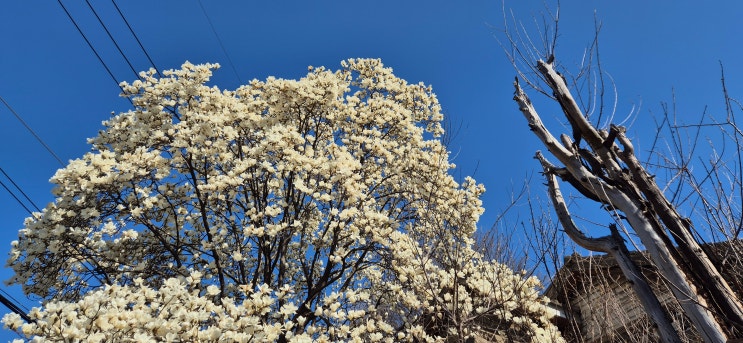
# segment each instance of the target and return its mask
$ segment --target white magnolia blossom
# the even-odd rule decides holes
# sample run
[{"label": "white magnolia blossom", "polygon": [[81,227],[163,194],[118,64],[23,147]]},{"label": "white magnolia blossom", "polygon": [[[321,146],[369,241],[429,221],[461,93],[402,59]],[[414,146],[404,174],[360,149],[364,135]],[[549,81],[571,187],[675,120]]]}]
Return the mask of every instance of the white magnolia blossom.
[{"label": "white magnolia blossom", "polygon": [[479,197],[485,188],[468,178],[459,185],[451,175],[448,153],[438,138],[443,132],[441,109],[429,86],[405,83],[377,60],[346,60],[338,72],[313,67],[302,80],[258,79],[231,92],[205,85],[217,65],[184,65],[157,78],[154,70],[140,74],[142,79],[121,85],[136,107],[103,123],[106,128],[90,141],[93,151],[72,162],[52,178],[56,200],[25,223],[8,261],[16,273],[11,282],[23,285],[24,292],[44,298],[43,306],[29,313],[36,323],[25,323],[18,315],[6,315],[3,323],[33,341],[136,342],[160,341],[281,342],[359,342],[438,341],[490,334],[509,335],[526,341],[549,342],[562,340],[551,325],[545,303],[536,290],[538,282],[485,259],[471,248],[477,221],[483,211]]}]

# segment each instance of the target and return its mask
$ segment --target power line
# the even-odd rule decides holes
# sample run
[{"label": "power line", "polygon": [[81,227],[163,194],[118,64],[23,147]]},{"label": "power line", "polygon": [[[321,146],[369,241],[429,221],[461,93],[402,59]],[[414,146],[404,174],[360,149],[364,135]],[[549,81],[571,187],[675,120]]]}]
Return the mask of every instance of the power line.
[{"label": "power line", "polygon": [[63,161],[59,157],[41,138],[23,119],[5,100],[1,95],[0,100],[10,111],[16,118],[35,138],[59,163],[62,167],[64,165]]},{"label": "power line", "polygon": [[[20,302],[1,289],[0,291],[9,296],[7,297],[0,293],[0,302],[13,312],[17,314],[28,323],[34,323],[35,321],[28,316],[26,312],[29,311],[24,307],[22,308],[15,304]],[[63,166],[64,164],[58,156],[31,128],[15,110],[0,95],[0,100],[21,123],[52,156]],[[38,212],[41,212],[39,208],[13,179],[0,167],[0,171],[23,196]],[[5,183],[0,180],[0,185],[14,198],[17,203],[33,217],[33,213]]]},{"label": "power line", "polygon": [[[121,88],[118,81],[101,57],[62,2],[58,0],[59,4],[84,40],[115,83]],[[0,294],[0,302],[9,309],[23,318],[28,323],[32,323],[36,321],[31,319],[22,308],[14,303],[19,301],[0,288],[0,290],[3,294]],[[23,125],[52,156],[64,167],[64,163],[53,151],[30,127],[14,109],[0,96],[0,100]],[[138,74],[107,28],[88,0],[86,2],[112,41],[135,75]],[[0,171],[23,196],[37,211],[41,211],[39,208],[11,177],[0,167]],[[14,198],[16,202],[28,212],[33,217],[33,212],[4,182],[0,181],[0,185]],[[85,263],[81,263],[91,274],[91,276],[101,281],[95,273]],[[131,102],[131,98],[126,98]],[[14,300],[8,299],[8,297]]]},{"label": "power line", "polygon": [[[120,89],[121,86],[116,78],[110,69],[99,54],[85,34],[64,5],[61,0],[56,0],[60,5],[70,20],[76,28],[78,32],[83,38],[96,57],[103,66],[111,78],[116,84]],[[127,97],[128,100],[133,104],[132,98]]]},{"label": "power line", "polygon": [[35,323],[35,320],[31,319],[25,312],[14,303],[1,294],[0,295],[0,302],[4,305],[9,309],[19,315],[28,323]]},{"label": "power line", "polygon": [[[40,208],[33,202],[30,198],[14,181],[3,169],[4,168],[0,167],[0,171],[12,184],[23,196],[38,212],[41,212]],[[11,193],[11,196],[12,194],[15,198],[15,195]]]},{"label": "power line", "polygon": [[[118,87],[122,88],[111,70],[104,61],[68,10],[61,0],[57,1],[77,30],[108,74]],[[0,99],[5,105],[16,117],[55,158],[63,167],[65,165],[62,161],[25,122],[1,96]],[[12,311],[20,315],[26,322],[30,323],[35,322],[15,304],[0,293],[0,302]],[[0,181],[0,185],[33,217],[33,213],[18,197],[6,184]],[[31,204],[34,208],[39,209],[38,207],[7,174],[0,167],[0,170]],[[99,277],[94,272],[86,263],[79,263],[86,268],[96,280],[101,281]],[[132,99],[126,98],[132,103]]]},{"label": "power line", "polygon": [[144,53],[150,63],[156,71],[158,75],[162,77],[159,70],[153,60],[150,56],[131,26],[114,0],[111,1],[122,19],[133,36],[141,49]]},{"label": "power line", "polygon": [[18,300],[10,294],[1,288],[0,289],[0,293],[1,293],[7,298],[13,301],[18,304],[20,304],[17,306],[26,312],[29,312],[29,309],[25,306]]},{"label": "power line", "polygon": [[198,0],[199,5],[210,26],[212,31],[218,42],[232,69],[240,84],[243,84],[242,80],[239,75],[235,67],[235,66],[226,50],[219,36],[216,31],[214,26],[203,5],[201,1],[202,0]]},{"label": "power line", "polygon": [[33,215],[33,211],[30,210],[15,194],[6,184],[1,181],[0,182],[0,186],[2,186],[16,201],[21,206],[31,215]]},{"label": "power line", "polygon": [[68,17],[76,28],[78,32],[83,38],[89,47],[103,66],[109,75],[118,85],[118,81],[101,57],[87,37],[64,5],[61,0],[57,0],[60,5]]},{"label": "power line", "polygon": [[[1,294],[0,295],[0,303],[4,305],[12,311],[20,315],[27,323],[35,322],[22,310],[18,306]],[[38,218],[23,202],[4,182],[0,181],[0,186],[6,190],[16,201],[19,205],[25,209],[30,215],[36,219]],[[4,170],[0,166],[0,172],[18,189],[34,208],[41,212],[38,207]],[[91,269],[88,265],[94,263],[89,261],[87,264],[80,260],[81,265],[90,272],[90,276],[96,279],[100,283],[102,283],[100,278],[95,273],[95,266]],[[81,253],[79,248],[77,248],[78,252]]]},{"label": "power line", "polygon": [[[0,303],[6,306],[8,309],[22,317],[27,323],[31,323],[36,322],[29,317],[23,309],[22,309],[12,301],[4,296],[3,294],[0,294]],[[0,186],[2,186],[29,214],[33,216],[33,212],[19,199],[16,195],[4,182],[0,181]],[[10,181],[26,198],[38,211],[38,208],[18,186],[1,167],[0,170]],[[9,294],[7,295],[16,302],[21,303],[10,296]],[[4,290],[1,292],[7,294]]]},{"label": "power line", "polygon": [[[163,76],[155,63],[141,42],[137,35],[120,9],[114,0],[112,2],[117,11],[129,30],[132,35],[145,55],[152,66],[155,70],[159,77],[162,78]],[[165,107],[166,110],[172,114],[177,118],[180,119],[175,109],[170,107]]]},{"label": "power line", "polygon": [[136,69],[135,69],[130,61],[124,53],[110,32],[107,27],[102,20],[89,1],[90,0],[86,0],[87,5],[103,28],[106,33],[113,43],[116,48],[120,54],[124,59],[136,77],[138,78],[138,74]]}]

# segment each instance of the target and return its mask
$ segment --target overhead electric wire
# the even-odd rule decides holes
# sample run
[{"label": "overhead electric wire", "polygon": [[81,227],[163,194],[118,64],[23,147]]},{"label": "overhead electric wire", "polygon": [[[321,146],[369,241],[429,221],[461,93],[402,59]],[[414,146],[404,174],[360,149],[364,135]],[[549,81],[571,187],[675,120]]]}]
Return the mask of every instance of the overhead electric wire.
[{"label": "overhead electric wire", "polygon": [[59,157],[41,138],[23,119],[5,100],[1,95],[0,100],[16,118],[35,138],[59,163],[60,165],[64,166],[63,161]]},{"label": "overhead electric wire", "polygon": [[[0,295],[0,302],[12,311],[20,315],[27,323],[35,322],[24,312],[18,306],[1,294]],[[34,216],[34,212],[27,206],[21,200],[4,182],[0,181],[0,186],[4,188],[18,203],[22,207],[29,213],[29,215],[38,219],[38,217]],[[13,180],[0,166],[0,172],[18,189],[34,208],[40,212],[39,208]],[[102,283],[100,278],[94,272],[96,268],[91,269],[87,264],[80,260],[80,264],[90,272],[90,276],[96,279],[97,281]],[[93,264],[92,262],[88,262],[88,264]]]},{"label": "overhead electric wire", "polygon": [[[114,75],[95,48],[74,19],[61,0],[56,0],[60,5],[70,20],[76,28],[78,32],[83,38],[87,44],[99,61],[103,66],[109,75],[119,88],[122,88],[119,82]],[[129,101],[133,104],[132,98],[126,97]]]},{"label": "overhead electric wire", "polygon": [[105,24],[100,17],[91,4],[89,0],[85,0],[87,5],[103,28],[106,33],[113,43],[116,48],[120,54],[124,59],[131,70],[134,73],[135,77],[139,77],[137,71],[124,53],[115,39],[110,32]]},{"label": "overhead electric wire", "polygon": [[243,84],[242,80],[239,75],[235,67],[235,66],[225,48],[217,32],[201,1],[202,0],[198,0],[199,5],[210,26],[212,31],[218,42],[232,69],[240,84]]},{"label": "overhead electric wire", "polygon": [[31,319],[20,307],[11,301],[1,294],[0,295],[0,302],[4,305],[9,309],[19,315],[28,323],[35,323],[35,320]]},{"label": "overhead electric wire", "polygon": [[0,171],[12,184],[23,196],[38,212],[41,212],[40,208],[33,202],[30,198],[15,182],[4,170],[1,166]]},{"label": "overhead electric wire", "polygon": [[[27,313],[28,309],[23,306],[19,307],[20,302],[2,289],[0,289],[1,292],[9,296],[7,297],[0,293],[0,302],[13,312],[17,314],[28,323],[34,323],[36,320],[31,319]],[[65,165],[58,156],[25,121],[5,100],[1,95],[0,100],[21,123],[35,138],[63,167]],[[13,179],[0,167],[0,171],[23,196],[38,212],[41,212],[39,208]],[[21,207],[29,213],[29,215],[33,216],[33,212],[4,182],[0,181],[0,186],[2,186]]]},{"label": "overhead electric wire", "polygon": [[162,77],[160,73],[159,69],[147,51],[144,47],[142,43],[133,29],[114,0],[112,2],[117,11],[129,30],[132,35],[147,58],[150,63],[156,71],[158,75]]},{"label": "overhead electric wire", "polygon": [[33,215],[33,211],[30,210],[16,195],[6,184],[1,181],[0,182],[0,186],[2,186],[16,201],[21,206],[31,215]]},{"label": "overhead electric wire", "polygon": [[[57,1],[84,40],[107,72],[120,89],[121,87],[118,81],[95,48],[74,19],[61,0]],[[17,314],[28,323],[36,322],[24,310],[13,302],[21,303],[0,288],[0,290],[3,294],[0,294],[0,302],[10,310]],[[0,95],[0,100],[21,123],[52,156],[64,167],[64,163],[54,152],[30,127],[14,109]],[[90,3],[86,0],[86,2],[112,41],[135,75],[137,75],[136,71]],[[11,177],[0,167],[0,171],[23,196],[36,210],[40,212],[39,208]],[[0,184],[16,201],[22,207],[32,216],[34,215],[33,211],[3,182],[0,179]],[[81,263],[91,274],[91,276],[101,282],[100,278],[85,263]],[[131,98],[126,98],[131,102]],[[9,295],[7,298],[4,294]]]},{"label": "overhead electric wire", "polygon": [[[15,304],[20,302],[1,289],[2,293],[9,295],[7,297],[0,293],[0,302],[13,312],[20,316],[28,323],[33,323],[36,321],[29,317],[27,313],[28,309],[24,307],[22,308]],[[30,210],[18,197],[4,182],[0,181],[0,184],[16,201],[22,207],[33,217],[33,211]],[[31,204],[35,208],[38,210],[38,207],[1,167],[0,170],[5,177],[16,187]]]},{"label": "overhead electric wire", "polygon": [[[9,299],[2,294],[0,294],[0,302],[8,308],[8,309],[22,317],[27,323],[31,323],[36,322],[30,318],[24,309],[15,304],[20,302],[15,299],[8,294],[8,295],[13,301]],[[32,216],[33,216],[33,212],[19,199],[16,195],[4,182],[0,181],[0,185]],[[8,175],[3,171],[1,172],[14,184],[29,201],[34,207],[38,209],[38,208],[26,195]],[[7,294],[4,290],[1,292]],[[14,301],[17,303],[12,302]]]},{"label": "overhead electric wire", "polygon": [[65,12],[68,17],[76,28],[78,32],[83,38],[87,44],[99,61],[103,66],[109,75],[118,85],[118,81],[110,69],[103,60],[99,54],[85,34],[64,5],[61,0],[57,0],[60,5]]},{"label": "overhead electric wire", "polygon": [[0,293],[2,293],[2,295],[18,304],[17,306],[22,309],[26,312],[30,312],[29,311],[28,307],[24,306],[21,302],[14,297],[12,295],[1,288],[0,289]]}]

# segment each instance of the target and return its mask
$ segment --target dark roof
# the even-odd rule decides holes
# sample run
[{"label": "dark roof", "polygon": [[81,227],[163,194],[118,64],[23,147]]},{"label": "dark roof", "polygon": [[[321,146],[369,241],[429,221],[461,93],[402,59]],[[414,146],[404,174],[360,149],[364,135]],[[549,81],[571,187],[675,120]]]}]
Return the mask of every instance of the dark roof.
[{"label": "dark roof", "polygon": [[[544,294],[551,299],[557,299],[556,288],[561,286],[563,282],[568,282],[572,285],[576,285],[582,282],[585,277],[600,273],[605,276],[612,277],[614,281],[625,280],[615,259],[609,255],[600,253],[590,256],[584,256],[574,253],[564,258],[564,263],[553,277]],[[736,240],[702,244],[702,248],[707,252],[715,265],[719,266],[724,278],[730,282],[738,284],[738,279],[743,271],[743,239],[734,239]],[[646,252],[630,251],[630,258],[644,271],[654,271],[655,268]],[[737,287],[731,283],[731,287],[736,288],[739,293],[743,288],[743,284]]]}]

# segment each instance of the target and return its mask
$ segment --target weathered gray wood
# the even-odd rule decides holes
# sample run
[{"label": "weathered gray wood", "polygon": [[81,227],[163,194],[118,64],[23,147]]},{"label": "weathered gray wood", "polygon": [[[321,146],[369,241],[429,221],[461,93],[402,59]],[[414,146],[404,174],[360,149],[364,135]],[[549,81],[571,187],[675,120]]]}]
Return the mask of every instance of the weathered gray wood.
[{"label": "weathered gray wood", "polygon": [[592,192],[595,197],[624,213],[628,222],[642,242],[659,272],[670,285],[674,295],[695,327],[706,342],[724,342],[726,337],[722,329],[706,306],[704,299],[698,296],[696,289],[681,269],[663,238],[646,216],[646,209],[635,184],[629,182],[630,176],[625,174],[620,168],[616,158],[616,153],[605,146],[601,135],[585,118],[572,97],[566,84],[550,64],[539,61],[538,68],[548,82],[565,113],[597,155],[597,159],[606,169],[609,175],[622,189],[607,183],[583,165],[576,146],[567,146],[560,144],[544,125],[528,97],[516,80],[514,85],[516,89],[514,98],[531,129],[553,155],[563,164],[574,180],[579,181],[583,189]]},{"label": "weathered gray wood", "polygon": [[538,153],[537,158],[542,162],[543,168],[548,181],[549,194],[560,221],[567,235],[580,246],[588,250],[607,253],[615,259],[623,274],[631,285],[645,311],[656,326],[657,331],[662,342],[671,343],[682,342],[674,328],[668,315],[663,309],[660,302],[638,267],[631,259],[624,243],[614,227],[611,235],[597,238],[588,237],[575,225],[559,188],[555,175],[551,172],[553,168],[545,158]]},{"label": "weathered gray wood", "polygon": [[691,271],[698,284],[703,286],[708,292],[713,306],[717,307],[719,313],[730,323],[736,326],[739,330],[743,329],[743,308],[737,296],[701,247],[692,235],[689,221],[681,217],[677,210],[668,200],[636,157],[632,143],[624,134],[624,129],[612,126],[612,131],[617,132],[617,139],[623,147],[623,151],[618,155],[627,166],[632,175],[632,179],[637,182],[639,188],[649,203],[651,208],[673,235],[674,239],[685,258],[691,265]]}]

